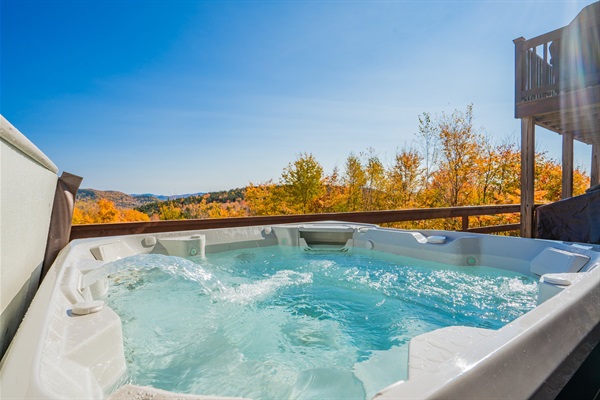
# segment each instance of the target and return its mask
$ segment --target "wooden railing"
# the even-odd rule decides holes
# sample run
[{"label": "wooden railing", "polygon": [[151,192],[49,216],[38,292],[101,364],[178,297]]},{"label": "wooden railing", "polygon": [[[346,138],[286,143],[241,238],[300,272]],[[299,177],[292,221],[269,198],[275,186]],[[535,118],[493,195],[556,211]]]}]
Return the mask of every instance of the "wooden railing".
[{"label": "wooden railing", "polygon": [[490,205],[486,206],[476,206],[378,211],[335,213],[268,216],[182,220],[96,224],[76,225],[72,226],[71,235],[71,240],[85,238],[111,236],[152,233],[236,227],[270,225],[322,221],[338,221],[379,224],[401,222],[453,218],[461,218],[462,222],[461,227],[462,231],[481,233],[494,233],[520,230],[520,224],[508,224],[473,228],[469,228],[469,216],[477,216],[520,213],[520,205]]},{"label": "wooden railing", "polygon": [[517,110],[519,104],[559,96],[563,93],[582,90],[585,97],[598,92],[597,88],[590,91],[589,87],[597,87],[600,83],[600,70],[598,66],[599,49],[591,43],[597,43],[600,25],[596,14],[590,11],[584,15],[580,14],[570,25],[527,40],[522,37],[514,40],[515,48],[515,102]]},{"label": "wooden railing", "polygon": [[552,96],[558,94],[558,85],[559,67],[557,60],[558,44],[565,28],[561,28],[525,41],[522,37],[514,40],[515,46],[515,102],[516,104]]}]

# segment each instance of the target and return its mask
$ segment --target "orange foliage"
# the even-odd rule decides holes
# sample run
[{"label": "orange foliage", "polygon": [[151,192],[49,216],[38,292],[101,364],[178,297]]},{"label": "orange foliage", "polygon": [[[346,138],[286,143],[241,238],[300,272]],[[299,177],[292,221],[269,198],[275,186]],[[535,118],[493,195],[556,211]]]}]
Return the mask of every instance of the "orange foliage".
[{"label": "orange foliage", "polygon": [[144,221],[150,221],[150,217],[148,215],[132,209],[118,209],[113,202],[105,199],[101,199],[96,202],[92,201],[80,201],[76,202],[73,213],[72,224],[106,223]]}]

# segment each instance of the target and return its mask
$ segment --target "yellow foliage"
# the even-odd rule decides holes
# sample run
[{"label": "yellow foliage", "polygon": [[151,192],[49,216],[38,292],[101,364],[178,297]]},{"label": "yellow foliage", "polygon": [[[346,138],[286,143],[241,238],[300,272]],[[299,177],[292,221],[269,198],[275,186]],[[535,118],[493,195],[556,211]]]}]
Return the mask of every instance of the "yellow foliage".
[{"label": "yellow foliage", "polygon": [[81,209],[77,206],[75,206],[74,209],[73,213],[72,224],[89,224],[94,223],[93,218],[86,212]]},{"label": "yellow foliage", "polygon": [[277,185],[271,181],[268,182],[256,185],[251,183],[246,189],[245,194],[245,201],[249,208],[251,215],[283,215],[295,213],[295,210],[287,206],[286,196],[284,187]]},{"label": "yellow foliage", "polygon": [[159,207],[159,216],[160,220],[177,220],[184,219],[184,217],[181,209],[171,204],[164,204]]},{"label": "yellow foliage", "polygon": [[123,222],[144,221],[148,221],[151,219],[148,215],[132,209],[120,209],[116,208],[113,202],[105,199],[101,199],[96,202],[91,200],[85,201],[80,201],[76,202],[73,213],[72,224],[79,224],[106,223]]},{"label": "yellow foliage", "polygon": [[126,210],[121,210],[121,214],[122,222],[130,222],[139,221],[141,222],[146,221],[150,221],[150,217],[146,214],[136,210],[130,209],[124,209]]}]

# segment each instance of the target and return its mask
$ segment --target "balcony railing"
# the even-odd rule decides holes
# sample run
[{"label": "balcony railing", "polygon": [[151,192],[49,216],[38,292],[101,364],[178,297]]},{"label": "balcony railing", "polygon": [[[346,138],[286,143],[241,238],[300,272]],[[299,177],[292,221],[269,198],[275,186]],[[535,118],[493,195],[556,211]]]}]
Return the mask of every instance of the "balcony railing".
[{"label": "balcony railing", "polygon": [[338,221],[380,224],[438,219],[461,218],[461,231],[481,233],[494,233],[520,230],[520,223],[469,228],[469,216],[487,216],[519,213],[521,205],[488,205],[486,206],[476,206],[441,208],[412,209],[379,211],[312,214],[226,218],[138,222],[74,225],[71,231],[71,240],[84,238],[139,234],[223,228],[251,226],[256,226],[323,221]]},{"label": "balcony railing", "polygon": [[544,98],[557,95],[559,90],[560,65],[557,61],[557,55],[560,47],[559,43],[565,28],[561,28],[528,40],[521,38],[514,40],[515,46],[515,104]]},{"label": "balcony railing", "polygon": [[583,9],[569,25],[527,40],[521,37],[514,40],[515,48],[515,114],[517,118],[528,116],[595,106],[598,104],[600,95],[600,65],[598,61],[600,56],[600,3],[595,3]]}]

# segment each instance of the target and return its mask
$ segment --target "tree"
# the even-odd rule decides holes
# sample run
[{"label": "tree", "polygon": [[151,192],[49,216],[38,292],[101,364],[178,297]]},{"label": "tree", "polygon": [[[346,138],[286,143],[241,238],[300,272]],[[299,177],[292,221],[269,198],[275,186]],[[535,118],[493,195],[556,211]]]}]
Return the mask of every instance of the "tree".
[{"label": "tree", "polygon": [[121,210],[121,222],[130,222],[139,221],[141,222],[146,221],[150,221],[150,217],[148,215],[133,209],[123,209],[125,210]]},{"label": "tree", "polygon": [[318,212],[315,202],[324,192],[323,175],[323,168],[315,159],[312,154],[304,153],[299,156],[295,162],[289,164],[283,171],[280,181],[285,188],[286,196],[289,200],[289,204],[293,206],[297,206],[297,210],[302,213]]},{"label": "tree", "polygon": [[72,224],[89,224],[94,223],[93,219],[91,218],[89,214],[76,205],[73,211]]},{"label": "tree", "polygon": [[385,208],[384,202],[386,186],[387,186],[385,168],[378,156],[373,148],[369,148],[366,155],[365,172],[366,184],[365,186],[363,208],[365,210],[376,210]]},{"label": "tree", "polygon": [[288,208],[286,204],[284,188],[281,186],[277,185],[270,180],[268,182],[256,185],[252,183],[246,188],[245,195],[245,200],[250,210],[250,215],[283,215],[292,213],[293,211]]},{"label": "tree", "polygon": [[506,141],[496,148],[498,156],[498,173],[493,187],[495,203],[500,204],[504,204],[519,203],[514,199],[509,197],[520,190],[521,154],[517,145],[514,142]]},{"label": "tree", "polygon": [[318,201],[319,203],[319,209],[325,212],[342,212],[346,211],[346,203],[345,205],[346,191],[342,183],[337,166],[336,165],[330,175],[326,176],[323,180],[325,188],[325,192]]},{"label": "tree", "polygon": [[[562,198],[562,165],[557,161],[547,157],[545,153],[536,153],[535,176],[535,186],[536,192],[540,192],[541,202],[546,203],[558,201]],[[583,194],[589,185],[590,182],[589,177],[584,174],[580,169],[576,168],[573,172],[573,196]]]},{"label": "tree", "polygon": [[115,206],[113,202],[105,199],[101,199],[97,202],[98,206],[98,214],[95,222],[104,223],[119,222],[119,211]]},{"label": "tree", "polygon": [[171,203],[167,203],[159,206],[159,216],[160,220],[175,220],[184,219],[184,217],[181,208],[177,207]]},{"label": "tree", "polygon": [[418,139],[418,142],[421,147],[421,152],[424,163],[424,184],[426,191],[429,187],[430,181],[438,160],[438,154],[439,138],[438,131],[431,119],[431,114],[424,112],[419,118],[419,131],[416,135]]},{"label": "tree", "polygon": [[359,158],[351,152],[346,161],[344,173],[342,179],[342,183],[346,190],[346,211],[358,211],[363,209],[363,192],[366,185],[366,174]]},{"label": "tree", "polygon": [[117,208],[114,202],[103,198],[96,201],[92,200],[77,200],[74,207],[72,222],[74,224],[106,223],[139,221],[149,221],[150,219],[147,214],[128,208]]},{"label": "tree", "polygon": [[422,164],[423,160],[416,149],[404,149],[396,153],[394,160],[394,164],[388,172],[388,186],[387,190],[389,201],[389,208],[410,208],[415,206],[416,199],[422,184],[424,180]]},{"label": "tree", "polygon": [[590,186],[590,178],[580,167],[574,168],[573,179],[573,195],[575,196],[580,195],[585,193]]},{"label": "tree", "polygon": [[476,188],[475,199],[476,203],[481,205],[488,204],[493,200],[493,193],[492,195],[497,178],[501,171],[500,165],[501,161],[500,156],[495,147],[488,138],[484,138],[480,144],[479,155],[475,160],[476,162],[475,168],[476,174]]},{"label": "tree", "polygon": [[475,130],[473,126],[473,112],[472,105],[469,105],[464,113],[456,110],[450,116],[443,113],[437,122],[439,126],[440,160],[438,171],[434,174],[435,186],[441,200],[449,207],[471,204],[472,200],[471,196],[476,183],[476,167],[481,148],[481,137]]}]

